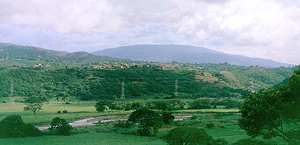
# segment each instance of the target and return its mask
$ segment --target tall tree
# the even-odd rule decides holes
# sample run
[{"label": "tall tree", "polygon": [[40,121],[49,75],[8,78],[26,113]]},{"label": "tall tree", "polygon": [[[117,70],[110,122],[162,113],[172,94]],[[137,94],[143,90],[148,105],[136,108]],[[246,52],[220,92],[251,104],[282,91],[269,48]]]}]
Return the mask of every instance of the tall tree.
[{"label": "tall tree", "polygon": [[43,103],[47,101],[45,98],[37,97],[29,97],[29,98],[25,100],[26,107],[24,107],[24,111],[32,111],[35,115],[37,110],[38,111],[42,109],[42,107]]},{"label": "tall tree", "polygon": [[296,145],[300,144],[300,124],[299,126],[300,118],[299,114],[300,110],[300,68],[296,69],[290,77],[288,85],[279,88],[275,90],[273,89],[269,89],[260,94],[249,95],[245,100],[243,105],[241,107],[242,118],[238,121],[241,128],[245,129],[250,136],[255,137],[261,135],[265,138],[269,139],[278,136],[283,138],[287,143],[292,145]]},{"label": "tall tree", "polygon": [[135,111],[129,116],[128,121],[130,123],[139,123],[141,128],[143,129],[138,130],[138,134],[142,136],[147,136],[156,135],[157,131],[158,133],[158,127],[159,129],[162,125],[162,120],[159,114],[156,112],[152,110],[146,108],[142,108]]}]

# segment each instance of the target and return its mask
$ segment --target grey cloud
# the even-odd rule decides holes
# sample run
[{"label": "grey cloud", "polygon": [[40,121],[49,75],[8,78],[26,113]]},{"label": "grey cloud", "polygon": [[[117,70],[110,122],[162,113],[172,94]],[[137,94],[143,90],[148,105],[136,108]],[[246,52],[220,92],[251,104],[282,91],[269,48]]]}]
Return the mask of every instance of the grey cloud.
[{"label": "grey cloud", "polygon": [[[5,24],[9,26],[18,26],[28,34],[21,34],[28,37],[19,38],[25,41],[30,38],[35,39],[31,44],[39,43],[43,43],[48,39],[57,42],[52,44],[70,51],[82,49],[90,51],[97,48],[114,47],[122,45],[127,45],[139,43],[187,43],[197,45],[207,45],[219,50],[257,57],[273,58],[277,60],[286,60],[292,62],[300,61],[299,58],[291,56],[292,60],[287,60],[286,56],[291,55],[299,56],[298,43],[300,39],[300,2],[296,0],[292,0],[288,2],[281,0],[213,0],[167,0],[163,1],[159,0],[131,0],[125,1],[113,0],[109,1],[105,0],[92,1],[68,0],[61,1],[57,0],[45,1],[39,1],[29,0],[25,2],[16,0],[0,1],[0,24]],[[16,42],[13,38],[18,34],[12,30],[8,30],[0,29],[1,41],[8,40]],[[287,46],[293,54],[284,51]],[[35,37],[42,34],[44,39]],[[270,52],[268,53],[257,53],[260,51]],[[51,37],[56,37],[61,40],[57,40]],[[285,53],[286,55],[275,55]],[[84,48],[85,44],[89,48]]]},{"label": "grey cloud", "polygon": [[9,2],[2,2],[0,8],[0,12],[1,16],[0,23],[3,24],[16,25],[24,27],[37,28],[53,30],[56,32],[67,34],[72,34],[76,33],[84,35],[90,35],[94,33],[103,33],[109,31],[119,31],[126,28],[127,22],[122,19],[123,11],[121,7],[115,6],[105,0],[91,1],[93,0],[83,1],[75,1],[71,0],[63,1],[58,0],[44,1],[37,1],[33,0],[24,2],[24,1],[13,0]]}]

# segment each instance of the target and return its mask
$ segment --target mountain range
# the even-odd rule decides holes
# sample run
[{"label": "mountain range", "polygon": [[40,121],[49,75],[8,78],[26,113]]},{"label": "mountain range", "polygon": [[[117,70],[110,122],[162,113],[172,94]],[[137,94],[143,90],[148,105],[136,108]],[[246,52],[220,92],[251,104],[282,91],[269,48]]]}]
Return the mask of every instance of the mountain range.
[{"label": "mountain range", "polygon": [[91,53],[92,54],[100,56],[107,56],[116,58],[125,59],[145,61],[166,63],[174,61],[182,63],[222,63],[226,62],[230,64],[238,65],[243,66],[254,66],[269,67],[267,68],[274,67],[278,67],[283,66],[288,67],[293,65],[285,63],[279,62],[274,61],[269,59],[255,58],[251,58],[246,56],[230,54],[225,53],[201,47],[194,46],[180,45],[157,45],[145,44],[143,45],[139,45],[125,46],[114,48],[105,49],[100,51],[96,51]]}]

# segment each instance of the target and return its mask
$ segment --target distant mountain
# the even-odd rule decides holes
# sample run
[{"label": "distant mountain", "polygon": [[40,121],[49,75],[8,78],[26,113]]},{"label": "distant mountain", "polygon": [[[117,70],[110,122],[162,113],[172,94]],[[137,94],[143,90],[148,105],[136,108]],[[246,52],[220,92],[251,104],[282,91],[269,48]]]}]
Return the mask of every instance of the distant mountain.
[{"label": "distant mountain", "polygon": [[138,45],[126,46],[115,48],[105,49],[100,51],[92,52],[92,54],[102,56],[108,56],[116,58],[125,59],[137,60],[159,62],[166,63],[170,62],[175,61],[183,63],[222,63],[226,62],[230,64],[245,66],[259,66],[266,67],[293,66],[293,65],[285,63],[278,62],[268,59],[255,58],[245,57],[247,56],[229,54],[212,50],[206,48],[194,46],[176,45],[151,45],[145,44],[147,45]]},{"label": "distant mountain", "polygon": [[93,55],[87,52],[82,52],[84,51],[78,52],[70,53],[62,51],[56,51],[40,48],[39,47],[25,46],[18,45],[6,43],[0,43],[0,67],[31,67],[37,64],[42,64],[43,66],[47,65],[53,67],[66,67],[64,66],[73,67],[83,67],[90,66],[97,63],[97,64],[106,62],[110,63],[121,62],[126,61],[120,59],[108,57],[99,56]]}]

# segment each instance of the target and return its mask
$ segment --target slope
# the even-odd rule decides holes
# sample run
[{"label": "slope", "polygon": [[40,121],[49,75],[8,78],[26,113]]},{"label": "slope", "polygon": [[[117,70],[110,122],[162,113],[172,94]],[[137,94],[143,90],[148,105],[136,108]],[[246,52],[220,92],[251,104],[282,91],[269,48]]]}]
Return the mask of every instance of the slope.
[{"label": "slope", "polygon": [[244,66],[257,66],[270,67],[289,66],[293,66],[285,63],[276,62],[268,59],[254,58],[247,57],[245,56],[228,54],[216,51],[201,47],[194,46],[176,45],[153,45],[147,44],[145,45],[138,45],[126,46],[115,48],[105,49],[100,51],[92,52],[92,54],[102,56],[107,56],[124,59],[126,59],[160,62],[165,63],[175,61],[183,63],[222,63],[227,62],[230,64],[234,64]]}]

